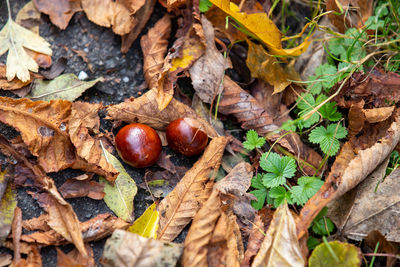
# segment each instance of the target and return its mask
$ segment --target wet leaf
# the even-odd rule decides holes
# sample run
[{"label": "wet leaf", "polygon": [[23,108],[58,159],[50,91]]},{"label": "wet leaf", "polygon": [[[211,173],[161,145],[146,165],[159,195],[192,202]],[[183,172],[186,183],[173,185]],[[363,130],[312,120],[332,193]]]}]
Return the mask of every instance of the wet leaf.
[{"label": "wet leaf", "polygon": [[134,220],[134,216],[133,211],[134,207],[133,204],[134,198],[137,192],[137,187],[135,182],[126,171],[118,159],[114,156],[104,149],[103,151],[108,162],[112,164],[115,169],[119,171],[119,175],[114,182],[114,186],[104,178],[100,176],[100,183],[104,185],[104,193],[105,191],[104,201],[107,205],[117,216],[126,221],[131,222]]},{"label": "wet leaf", "polygon": [[[159,204],[158,209],[160,216],[159,228],[157,234],[157,238],[166,241],[172,241],[192,219],[211,193],[212,182],[220,165],[222,156],[228,139],[222,136],[213,139],[209,144],[201,157],[185,175],[176,186],[173,191],[168,194]],[[207,183],[209,180],[211,183]]]},{"label": "wet leaf", "polygon": [[55,172],[70,167],[75,160],[75,153],[74,148],[65,129],[68,118],[70,114],[71,103],[63,100],[54,100],[49,102],[41,101],[34,102],[28,99],[16,99],[4,97],[0,97],[0,121],[13,127],[20,132],[23,140],[33,155],[38,157],[39,164],[43,167],[46,172]]},{"label": "wet leaf", "polygon": [[315,248],[312,253],[310,257],[308,262],[310,267],[336,266],[341,265],[339,266],[348,267],[361,266],[362,261],[362,257],[360,249],[354,245],[348,243],[344,243],[337,241],[333,241],[326,243],[322,243]]},{"label": "wet leaf", "polygon": [[331,168],[330,172],[326,178],[324,184],[321,188],[305,205],[302,209],[300,215],[300,219],[296,229],[300,238],[307,230],[310,224],[317,214],[331,201],[341,196],[353,188],[367,177],[392,151],[399,141],[400,137],[400,118],[398,113],[394,113],[392,119],[379,123],[374,128],[368,125],[364,125],[363,134],[357,137],[354,137],[343,145]]},{"label": "wet leaf", "polygon": [[260,78],[274,86],[274,93],[282,92],[291,82],[289,80],[288,72],[283,69],[276,58],[268,54],[261,45],[258,45],[252,42],[248,41],[249,48],[248,55],[246,60],[246,64],[249,68],[251,72],[252,77]]},{"label": "wet leaf", "polygon": [[209,137],[214,137],[218,135],[212,126],[198,116],[195,111],[188,106],[174,99],[172,99],[169,105],[163,110],[159,112],[156,100],[157,94],[156,90],[150,90],[142,96],[136,99],[128,99],[124,102],[116,105],[112,105],[107,108],[108,115],[107,119],[120,120],[129,123],[139,122],[145,124],[158,130],[165,130],[168,124],[175,119],[187,117],[195,119],[201,123],[202,127]]},{"label": "wet leaf", "polygon": [[[119,35],[123,35],[127,34],[134,28],[137,23],[131,14],[130,7],[125,4],[124,1],[100,0],[82,0],[81,3],[82,7],[86,14],[89,20],[101,26],[106,27],[111,27],[115,33]],[[134,2],[139,5],[144,5],[145,1],[141,0]]]},{"label": "wet leaf", "polygon": [[245,27],[253,34],[263,42],[268,48],[271,54],[275,55],[290,56],[297,56],[304,52],[308,48],[309,42],[307,39],[302,43],[298,46],[290,49],[283,49],[281,42],[281,34],[279,30],[273,22],[266,13],[259,13],[247,14],[240,11],[238,6],[229,0],[210,0],[213,4],[221,9],[226,13],[233,17],[237,21]]},{"label": "wet leaf", "polygon": [[98,115],[98,111],[103,106],[100,104],[94,104],[83,102],[75,102],[71,104],[71,114],[68,123],[68,131],[71,141],[75,147],[77,155],[90,166],[87,170],[97,173],[106,177],[106,179],[112,182],[117,178],[118,172],[115,167],[113,167],[112,163],[108,162],[106,157],[103,153],[100,139],[94,135],[99,134],[100,120]]},{"label": "wet leaf", "polygon": [[178,244],[156,240],[149,238],[145,238],[138,235],[120,230],[116,230],[110,238],[106,242],[103,254],[101,261],[103,265],[107,267],[116,266],[135,266],[139,267],[154,266],[176,266],[182,252],[182,247]]},{"label": "wet leaf", "polygon": [[17,199],[15,190],[11,187],[10,177],[5,170],[4,172],[0,172],[0,195],[1,199],[0,206],[0,244],[2,244],[8,235],[11,230],[11,227],[14,215],[14,210],[17,205]]},{"label": "wet leaf", "polygon": [[80,81],[75,74],[64,74],[57,77],[53,80],[35,80],[32,85],[31,93],[26,97],[35,100],[44,100],[48,101],[54,99],[60,99],[72,101],[76,100],[79,96],[89,88],[93,87],[97,83],[105,80],[101,77],[91,81]]},{"label": "wet leaf", "polygon": [[275,212],[271,223],[267,231],[266,235],[258,253],[254,259],[252,266],[305,266],[306,260],[303,255],[296,234],[296,226],[295,219],[291,213],[286,202],[275,211]]},{"label": "wet leaf", "polygon": [[153,28],[150,29],[147,34],[142,37],[140,41],[141,46],[143,53],[143,68],[144,76],[149,89],[155,88],[164,62],[164,57],[167,50],[168,40],[170,36],[171,28],[171,21],[169,15],[166,15],[156,23]]},{"label": "wet leaf", "polygon": [[27,53],[24,49],[25,48],[48,55],[52,55],[52,51],[48,42],[38,35],[24,28],[16,23],[10,18],[0,32],[0,56],[9,51],[7,59],[7,66],[6,75],[8,80],[11,81],[15,76],[23,82],[30,80],[30,76],[29,71],[38,72],[38,65]]},{"label": "wet leaf", "polygon": [[[117,229],[125,229],[129,227],[129,224],[125,222],[125,221],[114,216],[109,213],[100,214],[93,218],[87,221],[79,223],[79,227],[86,242],[94,241],[102,239],[110,235]],[[48,246],[52,245],[57,246],[71,243],[59,234],[52,230],[44,232],[37,232],[30,234],[22,235],[21,240],[25,242],[39,244],[37,245]]]},{"label": "wet leaf", "polygon": [[217,49],[215,45],[213,25],[208,21],[204,15],[201,18],[206,44],[205,54],[199,58],[189,70],[193,87],[200,98],[207,103],[211,103],[216,96],[222,91],[222,81],[226,68],[228,68],[228,62]]},{"label": "wet leaf", "polygon": [[42,13],[49,15],[51,22],[62,30],[66,29],[70,20],[75,13],[82,10],[79,0],[64,0],[60,1],[46,0],[33,0],[38,10]]},{"label": "wet leaf", "polygon": [[156,234],[157,232],[159,220],[159,213],[156,208],[156,203],[151,204],[146,210],[139,218],[135,220],[131,227],[129,227],[127,231],[133,233],[137,234],[143,237],[150,238],[156,238],[157,236]]}]

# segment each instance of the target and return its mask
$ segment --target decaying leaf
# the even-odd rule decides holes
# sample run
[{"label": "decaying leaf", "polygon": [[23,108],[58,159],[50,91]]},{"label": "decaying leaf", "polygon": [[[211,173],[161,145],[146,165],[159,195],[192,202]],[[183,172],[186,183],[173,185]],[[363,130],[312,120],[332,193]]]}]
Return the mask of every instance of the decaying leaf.
[{"label": "decaying leaf", "polygon": [[[125,229],[129,227],[129,224],[125,222],[125,221],[114,216],[109,213],[100,214],[93,218],[87,221],[79,223],[79,227],[85,242],[88,242],[102,239],[110,235],[117,229]],[[21,240],[28,243],[33,243],[44,246],[48,246],[52,245],[56,246],[71,243],[59,234],[52,230],[44,232],[37,232],[21,236]]]},{"label": "decaying leaf", "polygon": [[12,256],[9,254],[0,254],[0,265],[1,267],[5,266],[9,266],[12,262]]},{"label": "decaying leaf", "polygon": [[395,108],[395,106],[390,106],[392,107],[387,107],[368,109],[363,109],[363,112],[365,116],[365,120],[370,123],[375,123],[379,122],[384,121],[389,118],[392,114]]},{"label": "decaying leaf", "polygon": [[283,91],[291,82],[289,80],[288,72],[283,69],[276,58],[268,54],[261,45],[258,45],[250,41],[248,41],[249,48],[246,63],[251,72],[252,77],[260,78],[274,86],[274,93],[278,93]]},{"label": "decaying leaf", "polygon": [[172,241],[192,219],[211,193],[212,184],[208,184],[208,181],[213,181],[220,164],[223,153],[228,140],[226,137],[215,137],[209,144],[201,157],[185,175],[170,194],[161,201],[158,207],[160,217],[159,228],[157,234],[157,238],[166,241]]},{"label": "decaying leaf", "polygon": [[309,259],[309,266],[312,267],[336,266],[339,264],[344,267],[348,267],[361,266],[362,262],[362,257],[360,249],[356,246],[352,244],[339,242],[340,241],[334,241],[327,243],[322,243],[315,248],[312,253]]},{"label": "decaying leaf", "polygon": [[134,233],[146,238],[154,238],[158,237],[156,235],[158,227],[159,219],[159,213],[156,208],[156,203],[153,203],[152,205],[148,207],[144,213],[137,219],[135,221],[128,229],[127,231],[133,233]]},{"label": "decaying leaf", "polygon": [[2,64],[0,64],[0,89],[5,90],[16,90],[21,88],[31,83],[31,81],[29,78],[27,81],[23,82],[17,78],[15,78],[10,81],[7,80],[6,73],[6,66]]},{"label": "decaying leaf", "polygon": [[11,81],[15,76],[23,82],[30,80],[30,76],[29,71],[38,72],[38,64],[27,53],[24,49],[25,48],[48,55],[52,55],[52,51],[48,42],[38,35],[24,28],[16,23],[10,18],[6,24],[0,32],[0,56],[9,51],[7,58],[7,64],[6,75],[8,80]]},{"label": "decaying leaf", "polygon": [[150,90],[142,96],[136,99],[128,99],[124,102],[116,105],[112,105],[107,108],[108,114],[107,120],[108,119],[118,120],[130,123],[139,122],[147,125],[159,130],[165,130],[168,124],[175,119],[186,117],[192,118],[198,120],[201,124],[203,130],[207,133],[209,137],[215,137],[217,134],[212,126],[198,116],[195,111],[186,105],[174,99],[172,99],[169,105],[163,110],[159,112],[156,100],[157,94],[156,90]]},{"label": "decaying leaf", "polygon": [[38,217],[35,217],[28,220],[23,220],[22,223],[23,228],[29,231],[35,231],[39,230],[42,231],[48,231],[51,229],[47,224],[48,218],[48,214],[44,213]]},{"label": "decaying leaf", "polygon": [[200,98],[207,103],[211,103],[217,94],[218,95],[222,90],[222,81],[225,71],[228,66],[228,61],[222,55],[215,46],[214,30],[212,25],[203,14],[201,18],[206,44],[205,54],[197,60],[189,70],[193,87]]},{"label": "decaying leaf", "polygon": [[238,6],[229,0],[210,0],[213,4],[231,16],[250,31],[253,34],[263,42],[268,48],[271,54],[275,55],[290,56],[297,56],[304,52],[308,48],[309,42],[307,39],[302,43],[298,46],[290,49],[283,49],[281,41],[281,34],[279,30],[273,22],[266,13],[258,13],[248,14],[240,11]]},{"label": "decaying leaf", "polygon": [[37,9],[33,1],[29,1],[28,3],[24,5],[24,7],[19,10],[15,20],[16,23],[29,30],[37,34],[39,34],[39,26],[41,22],[40,17],[40,13]]},{"label": "decaying leaf", "polygon": [[98,200],[102,200],[105,194],[103,190],[104,190],[104,186],[95,181],[90,180],[90,178],[83,180],[79,180],[75,178],[70,178],[72,179],[67,179],[65,183],[59,187],[59,191],[64,198],[70,198],[87,197]]},{"label": "decaying leaf", "polygon": [[165,54],[167,50],[168,43],[168,39],[170,35],[171,29],[171,20],[169,15],[166,15],[156,23],[153,28],[150,29],[147,34],[142,37],[140,41],[141,46],[143,54],[143,71],[146,82],[149,88],[154,88],[156,87],[160,72],[162,68]]},{"label": "decaying leaf", "polygon": [[276,210],[263,242],[258,253],[255,258],[251,266],[255,267],[258,266],[305,266],[306,262],[306,259],[302,253],[299,242],[296,235],[296,226],[295,219],[288,207],[287,203],[285,203]]},{"label": "decaying leaf", "polygon": [[93,87],[97,83],[105,80],[101,77],[91,81],[80,81],[76,75],[72,74],[64,74],[59,76],[52,80],[42,80],[38,79],[33,82],[31,92],[27,97],[33,100],[45,100],[60,99],[72,101],[76,100],[81,94],[89,88]]},{"label": "decaying leaf", "polygon": [[53,172],[70,167],[75,159],[75,152],[66,130],[66,124],[70,113],[71,103],[68,101],[59,100],[47,102],[43,101],[38,101],[34,102],[28,99],[17,99],[2,97],[0,99],[0,121],[13,127],[20,132],[23,140],[33,155],[37,156],[39,164],[43,167],[46,172]]},{"label": "decaying leaf", "polygon": [[28,255],[26,259],[21,259],[17,265],[14,266],[16,267],[41,267],[42,265],[42,259],[40,254],[40,250],[37,246],[33,245],[32,244],[29,248],[29,252],[27,252]]},{"label": "decaying leaf", "polygon": [[[120,35],[124,35],[129,33],[133,28],[136,24],[135,19],[131,16],[129,8],[124,4],[124,1],[100,0],[82,0],[81,3],[82,7],[86,14],[89,20],[101,26],[106,27],[111,27],[116,34]],[[143,5],[145,1],[141,0],[137,2],[139,2]]]},{"label": "decaying leaf", "polygon": [[[209,252],[215,252],[210,247],[218,247],[220,261],[226,261],[226,266],[238,266],[243,257],[243,248],[240,240],[235,237],[238,227],[236,223],[236,218],[232,211],[235,198],[239,199],[243,197],[250,186],[252,175],[252,168],[250,164],[243,162],[236,165],[229,174],[216,184],[210,196],[195,216],[184,243],[184,253],[182,259],[183,266],[207,266],[208,258],[210,258]],[[229,201],[223,200],[220,194],[224,194]],[[218,231],[222,226],[223,230],[222,237]],[[229,199],[228,194],[235,196],[234,199]],[[216,224],[220,224],[219,228]]]},{"label": "decaying leaf", "polygon": [[63,30],[67,29],[68,24],[74,13],[82,10],[80,3],[82,1],[76,0],[64,0],[60,1],[44,0],[33,0],[38,10],[43,13],[49,15],[51,22],[58,27]]},{"label": "decaying leaf", "polygon": [[145,267],[150,266],[176,266],[182,252],[182,247],[178,244],[156,240],[149,238],[145,238],[138,235],[120,230],[116,230],[113,234],[107,241],[105,245],[103,255],[101,261],[103,266],[109,267],[114,266],[128,267],[129,266]]},{"label": "decaying leaf", "polygon": [[306,232],[310,224],[319,211],[331,201],[341,196],[361,182],[370,173],[390,154],[399,141],[400,137],[400,117],[396,111],[391,118],[386,121],[378,123],[375,127],[365,126],[362,135],[354,137],[343,145],[331,168],[330,172],[326,178],[324,184],[321,188],[305,205],[301,211],[300,218],[297,225],[297,232],[299,237],[302,237]]},{"label": "decaying leaf", "polygon": [[106,150],[104,149],[103,151],[108,162],[112,164],[119,173],[113,185],[101,176],[100,179],[100,183],[104,185],[104,193],[105,191],[104,201],[107,205],[117,216],[126,221],[131,222],[134,220],[134,216],[133,211],[134,207],[133,204],[134,198],[137,192],[137,187],[135,182],[126,171],[123,166],[118,159]]},{"label": "decaying leaf", "polygon": [[71,114],[68,123],[68,131],[71,141],[75,147],[77,155],[89,164],[102,170],[95,172],[104,175],[111,183],[117,178],[118,172],[111,162],[109,162],[103,153],[99,138],[94,138],[90,133],[99,134],[100,120],[98,114],[99,109],[103,106],[100,104],[94,104],[83,102],[75,102],[71,104]]},{"label": "decaying leaf", "polygon": [[367,20],[373,13],[373,0],[327,0],[326,3],[326,8],[328,12],[328,16],[332,24],[342,33],[344,33],[346,29],[354,27],[361,28]]},{"label": "decaying leaf", "polygon": [[85,248],[86,248],[88,252],[88,256],[86,257],[82,257],[82,256],[77,250],[73,250],[67,254],[66,254],[58,248],[56,248],[57,252],[57,266],[60,267],[79,267],[83,266],[88,267],[95,267],[95,262],[93,254],[93,250],[89,243],[85,243]]},{"label": "decaying leaf", "polygon": [[10,178],[6,171],[2,171],[4,172],[0,172],[0,200],[1,198],[0,207],[0,244],[2,244],[8,235],[10,231],[14,215],[14,210],[17,206],[17,202],[16,193],[14,189],[12,189]]},{"label": "decaying leaf", "polygon": [[22,232],[22,213],[21,208],[17,207],[14,210],[14,214],[12,224],[12,231],[13,249],[14,253],[13,264],[15,265],[21,260],[20,249],[20,240]]},{"label": "decaying leaf", "polygon": [[[365,239],[365,243],[371,250],[375,250],[376,246],[378,248],[376,252],[379,253],[383,253],[394,254],[392,255],[398,254],[400,250],[396,244],[391,242],[388,242],[386,238],[378,231],[373,230],[375,231],[370,232],[366,238]],[[387,257],[386,260],[386,267],[392,267],[396,266],[396,263],[398,263],[398,259],[391,257]]]}]

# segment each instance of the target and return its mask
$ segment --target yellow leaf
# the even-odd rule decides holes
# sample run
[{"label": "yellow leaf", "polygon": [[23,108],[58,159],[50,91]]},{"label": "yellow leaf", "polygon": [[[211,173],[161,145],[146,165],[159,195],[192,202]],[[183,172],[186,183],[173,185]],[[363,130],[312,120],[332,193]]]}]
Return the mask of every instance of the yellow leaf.
[{"label": "yellow leaf", "polygon": [[311,42],[307,39],[302,43],[298,46],[290,49],[283,49],[281,41],[281,34],[279,30],[273,22],[268,17],[267,13],[259,13],[247,14],[240,11],[238,6],[228,0],[210,0],[213,4],[231,16],[237,21],[245,27],[253,34],[261,40],[268,48],[270,53],[274,55],[289,56],[297,56],[301,54],[306,50],[310,43]]},{"label": "yellow leaf", "polygon": [[173,72],[179,69],[183,70],[189,67],[203,54],[204,50],[204,46],[196,40],[193,38],[189,38],[185,43],[183,47],[182,56],[182,57],[173,58],[171,64],[172,65],[170,69],[169,68],[169,72]]},{"label": "yellow leaf", "polygon": [[0,243],[1,245],[8,235],[11,229],[11,226],[14,215],[14,210],[17,205],[16,195],[15,190],[13,190],[10,183],[9,178],[6,174],[6,171],[0,173],[0,230]]},{"label": "yellow leaf", "polygon": [[24,82],[28,81],[30,78],[29,70],[34,72],[38,72],[38,65],[33,58],[28,55],[24,48],[26,48],[47,55],[51,55],[52,51],[48,42],[38,35],[24,28],[16,23],[10,18],[7,23],[0,32],[0,56],[9,50],[6,67],[7,65],[6,75],[8,80],[11,81],[16,75],[18,79]]},{"label": "yellow leaf", "polygon": [[128,230],[129,232],[137,234],[143,237],[150,238],[154,238],[154,239],[158,236],[156,235],[158,227],[159,215],[159,214],[157,210],[156,209],[156,203],[153,203],[152,205],[148,207],[144,213],[138,218]]}]

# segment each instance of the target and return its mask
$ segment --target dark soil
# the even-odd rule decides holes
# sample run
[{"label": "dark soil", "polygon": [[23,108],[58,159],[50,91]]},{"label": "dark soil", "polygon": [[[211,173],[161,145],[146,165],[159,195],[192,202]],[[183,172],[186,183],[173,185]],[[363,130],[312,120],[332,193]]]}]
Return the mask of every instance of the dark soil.
[{"label": "dark soil", "polygon": [[[127,54],[121,54],[120,49],[121,42],[119,36],[114,34],[111,29],[101,27],[89,21],[83,12],[79,12],[73,16],[66,30],[62,31],[51,23],[47,15],[41,15],[40,35],[50,43],[53,50],[53,63],[62,56],[68,59],[67,67],[64,73],[73,73],[78,76],[82,70],[88,75],[90,80],[103,76],[105,81],[97,84],[92,88],[86,91],[78,100],[94,103],[101,102],[105,105],[122,102],[125,98],[136,97],[144,90],[143,63],[142,54],[139,41],[141,36],[146,33],[166,11],[157,3],[155,10],[146,26]],[[73,207],[80,221],[85,221],[92,218],[101,213],[111,212],[103,201],[99,201],[88,198],[67,199]],[[22,209],[23,219],[28,219],[39,216],[43,211],[27,192],[35,190],[31,188],[18,189],[18,206]],[[149,194],[140,188],[135,198],[135,217],[139,217],[152,202]],[[43,266],[57,266],[57,254],[54,247],[43,247],[41,251]],[[57,186],[62,185],[66,179],[81,174],[80,170],[66,170],[61,172],[49,174],[54,180]],[[174,154],[165,147],[164,152],[175,155],[172,159],[175,164],[190,167],[196,159],[188,159]],[[127,165],[123,165],[138,185],[142,181],[144,170],[135,169]],[[105,240],[90,243],[92,244],[97,265],[101,256]],[[6,5],[5,1],[0,1],[0,29],[4,26],[8,18]],[[0,133],[9,139],[19,134],[12,128],[0,123]],[[20,10],[29,0],[10,1],[13,18]],[[92,67],[92,72],[87,63],[72,50],[83,50],[87,54],[87,58]],[[101,130],[110,130],[111,123],[102,120]],[[0,96],[18,97],[9,92],[0,91]],[[60,247],[65,253],[73,249],[72,245]],[[1,63],[6,63],[6,54],[0,58]],[[0,162],[4,162],[4,157],[0,155]],[[3,247],[0,252],[7,251]]]}]

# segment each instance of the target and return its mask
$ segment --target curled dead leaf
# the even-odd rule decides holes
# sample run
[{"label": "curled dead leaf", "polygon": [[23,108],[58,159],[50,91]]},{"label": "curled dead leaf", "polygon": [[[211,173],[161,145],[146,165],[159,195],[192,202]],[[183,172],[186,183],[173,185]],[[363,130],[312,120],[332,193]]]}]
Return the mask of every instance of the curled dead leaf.
[{"label": "curled dead leaf", "polygon": [[365,116],[366,121],[370,123],[375,123],[383,121],[389,118],[392,114],[395,108],[395,106],[390,106],[392,107],[387,107],[368,109],[363,109],[363,112]]},{"label": "curled dead leaf", "polygon": [[38,10],[43,13],[49,15],[51,22],[58,27],[64,31],[68,25],[68,24],[74,13],[82,10],[79,0],[64,0],[60,1],[42,0],[33,0]]}]

